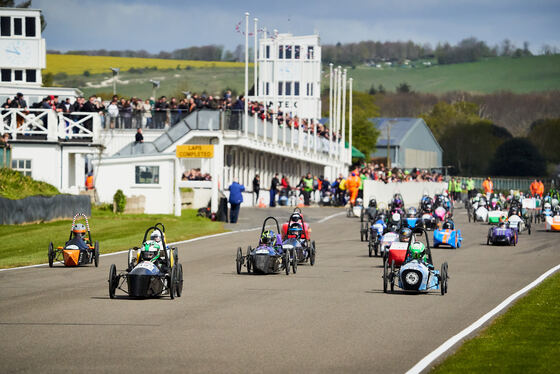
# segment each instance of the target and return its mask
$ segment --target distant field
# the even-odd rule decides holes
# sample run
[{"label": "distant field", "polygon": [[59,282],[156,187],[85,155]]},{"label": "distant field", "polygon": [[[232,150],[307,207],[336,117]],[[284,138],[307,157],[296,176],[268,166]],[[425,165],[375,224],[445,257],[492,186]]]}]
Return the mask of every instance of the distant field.
[{"label": "distant field", "polygon": [[[112,92],[112,84],[110,67],[121,67],[117,91],[118,95],[146,97],[152,96],[150,79],[161,80],[161,85],[156,95],[179,95],[182,91],[203,92],[214,95],[222,92],[227,88],[235,90],[239,93],[243,92],[244,72],[244,63],[172,60],[65,55],[47,55],[47,72],[69,74],[64,78],[56,78],[54,84],[80,88],[86,95]],[[419,63],[417,67],[386,67],[380,68],[359,66],[354,69],[348,68],[349,77],[354,78],[354,89],[367,92],[373,83],[377,89],[380,83],[389,91],[395,91],[396,86],[406,81],[414,91],[434,93],[440,93],[459,90],[477,93],[489,93],[502,90],[507,90],[519,93],[560,89],[560,55],[515,58],[503,57],[492,58],[479,62],[425,67]],[[155,66],[159,69],[141,72],[127,72],[131,68],[143,68]],[[324,70],[322,88],[328,88],[328,78]],[[248,80],[252,83],[252,68]],[[91,76],[82,75],[87,69]]]},{"label": "distant field", "polygon": [[179,60],[141,58],[111,57],[99,56],[67,55],[47,54],[47,70],[43,73],[51,73],[55,74],[63,72],[69,75],[81,75],[86,70],[93,74],[105,74],[110,73],[110,67],[120,68],[122,72],[133,68],[143,68],[156,66],[160,69],[174,69],[178,67],[185,68],[188,66],[194,68],[209,68],[213,67],[220,68],[224,68],[243,67],[245,63],[235,62]]},{"label": "distant field", "polygon": [[515,58],[503,57],[492,58],[474,63],[469,63],[410,68],[396,67],[380,68],[361,66],[348,70],[348,75],[354,79],[354,86],[357,90],[366,91],[375,83],[376,89],[380,83],[389,91],[395,91],[396,86],[403,82],[407,82],[414,91],[422,92],[439,93],[458,90],[481,93],[488,93],[501,90],[507,90],[518,93],[560,89],[560,55]]}]

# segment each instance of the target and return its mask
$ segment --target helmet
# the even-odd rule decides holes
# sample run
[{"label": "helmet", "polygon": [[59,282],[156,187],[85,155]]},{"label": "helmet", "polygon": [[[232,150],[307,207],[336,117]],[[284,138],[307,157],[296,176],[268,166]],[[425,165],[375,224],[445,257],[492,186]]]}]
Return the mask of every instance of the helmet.
[{"label": "helmet", "polygon": [[411,245],[410,249],[412,256],[413,259],[420,259],[424,256],[425,252],[425,247],[423,243],[421,242],[415,242]]},{"label": "helmet", "polygon": [[408,242],[412,234],[412,230],[408,228],[402,228],[399,234],[399,242]]},{"label": "helmet", "polygon": [[299,212],[294,212],[291,217],[290,219],[292,222],[296,222],[301,221],[303,217],[302,216]]},{"label": "helmet", "polygon": [[447,220],[443,223],[442,228],[445,229],[449,229],[453,230],[454,228],[454,222],[451,220]]},{"label": "helmet", "polygon": [[368,206],[373,208],[377,208],[377,202],[375,198],[373,198],[369,200],[369,202]]},{"label": "helmet", "polygon": [[156,242],[161,242],[162,238],[161,232],[159,230],[155,230],[151,233],[150,238],[150,240],[152,240]]},{"label": "helmet", "polygon": [[415,217],[417,215],[417,211],[416,208],[412,207],[410,207],[407,211],[408,216],[411,217]]},{"label": "helmet", "polygon": [[377,216],[377,220],[383,220],[381,221],[386,222],[387,218],[385,214],[382,213]]},{"label": "helmet", "polygon": [[152,240],[149,240],[144,243],[143,251],[148,251],[152,252],[159,251],[160,249],[160,244]]},{"label": "helmet", "polygon": [[546,210],[550,210],[551,208],[551,204],[547,202],[547,203],[544,204],[544,209]]},{"label": "helmet", "polygon": [[72,229],[72,231],[75,237],[77,236],[81,238],[84,238],[86,233],[86,226],[80,223],[79,224],[75,224]]},{"label": "helmet", "polygon": [[271,230],[266,230],[268,231],[264,231],[261,236],[261,243],[267,245],[274,246],[276,243],[276,234]]},{"label": "helmet", "polygon": [[363,199],[361,198],[357,198],[356,201],[356,205],[358,206],[362,206],[363,204]]},{"label": "helmet", "polygon": [[510,215],[518,215],[518,207],[516,206],[512,206],[510,210]]},{"label": "helmet", "polygon": [[393,212],[391,216],[392,221],[395,222],[400,222],[401,218],[401,217],[400,213],[396,212]]},{"label": "helmet", "polygon": [[300,223],[292,223],[289,228],[288,231],[288,235],[293,235],[297,237],[298,238],[300,237],[303,231],[303,230]]}]

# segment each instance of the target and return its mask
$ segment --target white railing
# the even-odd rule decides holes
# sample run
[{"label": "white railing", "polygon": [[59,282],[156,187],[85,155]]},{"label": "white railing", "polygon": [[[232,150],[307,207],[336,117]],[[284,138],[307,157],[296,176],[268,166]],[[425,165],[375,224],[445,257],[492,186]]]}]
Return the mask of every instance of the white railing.
[{"label": "white railing", "polygon": [[0,133],[9,133],[12,139],[38,138],[43,140],[56,141],[60,139],[69,140],[75,139],[88,140],[94,142],[98,142],[100,133],[101,123],[99,113],[87,113],[83,112],[67,113],[58,113],[50,109],[27,109],[9,108],[7,109],[0,109]]}]

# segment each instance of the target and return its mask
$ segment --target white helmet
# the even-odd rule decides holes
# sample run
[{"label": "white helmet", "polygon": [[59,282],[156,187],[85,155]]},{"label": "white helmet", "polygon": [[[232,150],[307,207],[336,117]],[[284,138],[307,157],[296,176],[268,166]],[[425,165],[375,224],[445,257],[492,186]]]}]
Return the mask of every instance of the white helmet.
[{"label": "white helmet", "polygon": [[547,203],[544,204],[544,209],[546,210],[550,210],[551,208],[551,204],[547,202]]},{"label": "white helmet", "polygon": [[160,231],[159,230],[155,230],[151,233],[150,238],[150,239],[156,242],[161,242],[162,236]]}]

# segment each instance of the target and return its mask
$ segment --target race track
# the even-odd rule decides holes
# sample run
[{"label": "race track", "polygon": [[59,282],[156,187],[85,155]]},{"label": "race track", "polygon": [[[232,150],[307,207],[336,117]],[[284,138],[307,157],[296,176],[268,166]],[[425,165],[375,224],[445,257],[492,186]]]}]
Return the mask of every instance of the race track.
[{"label": "race track", "polygon": [[[179,256],[184,268],[185,278],[183,297],[173,300],[167,298],[143,300],[109,299],[107,281],[109,266],[114,262],[120,270],[126,266],[126,254],[102,257],[99,268],[41,267],[0,272],[0,360],[3,373],[19,372],[48,373],[73,372],[108,372],[141,373],[149,372],[212,373],[282,372],[287,373],[403,373],[435,348],[560,261],[559,235],[543,232],[544,225],[534,226],[533,235],[521,234],[517,247],[489,247],[485,245],[488,225],[467,223],[464,209],[456,209],[456,225],[463,231],[464,245],[460,250],[434,249],[432,254],[437,269],[443,261],[449,262],[449,293],[445,296],[435,293],[420,295],[382,293],[382,259],[367,257],[367,244],[359,241],[359,220],[337,216],[323,223],[316,223],[320,218],[342,210],[313,208],[303,212],[314,221],[312,235],[317,243],[317,261],[315,266],[299,265],[297,274],[258,276],[235,273],[235,250],[239,246],[255,245],[258,231],[237,233],[180,245]],[[242,210],[242,223],[247,227],[258,226],[250,222],[251,210]],[[271,210],[284,221],[289,216],[286,209]],[[261,210],[258,215],[263,217],[269,210]]]}]

